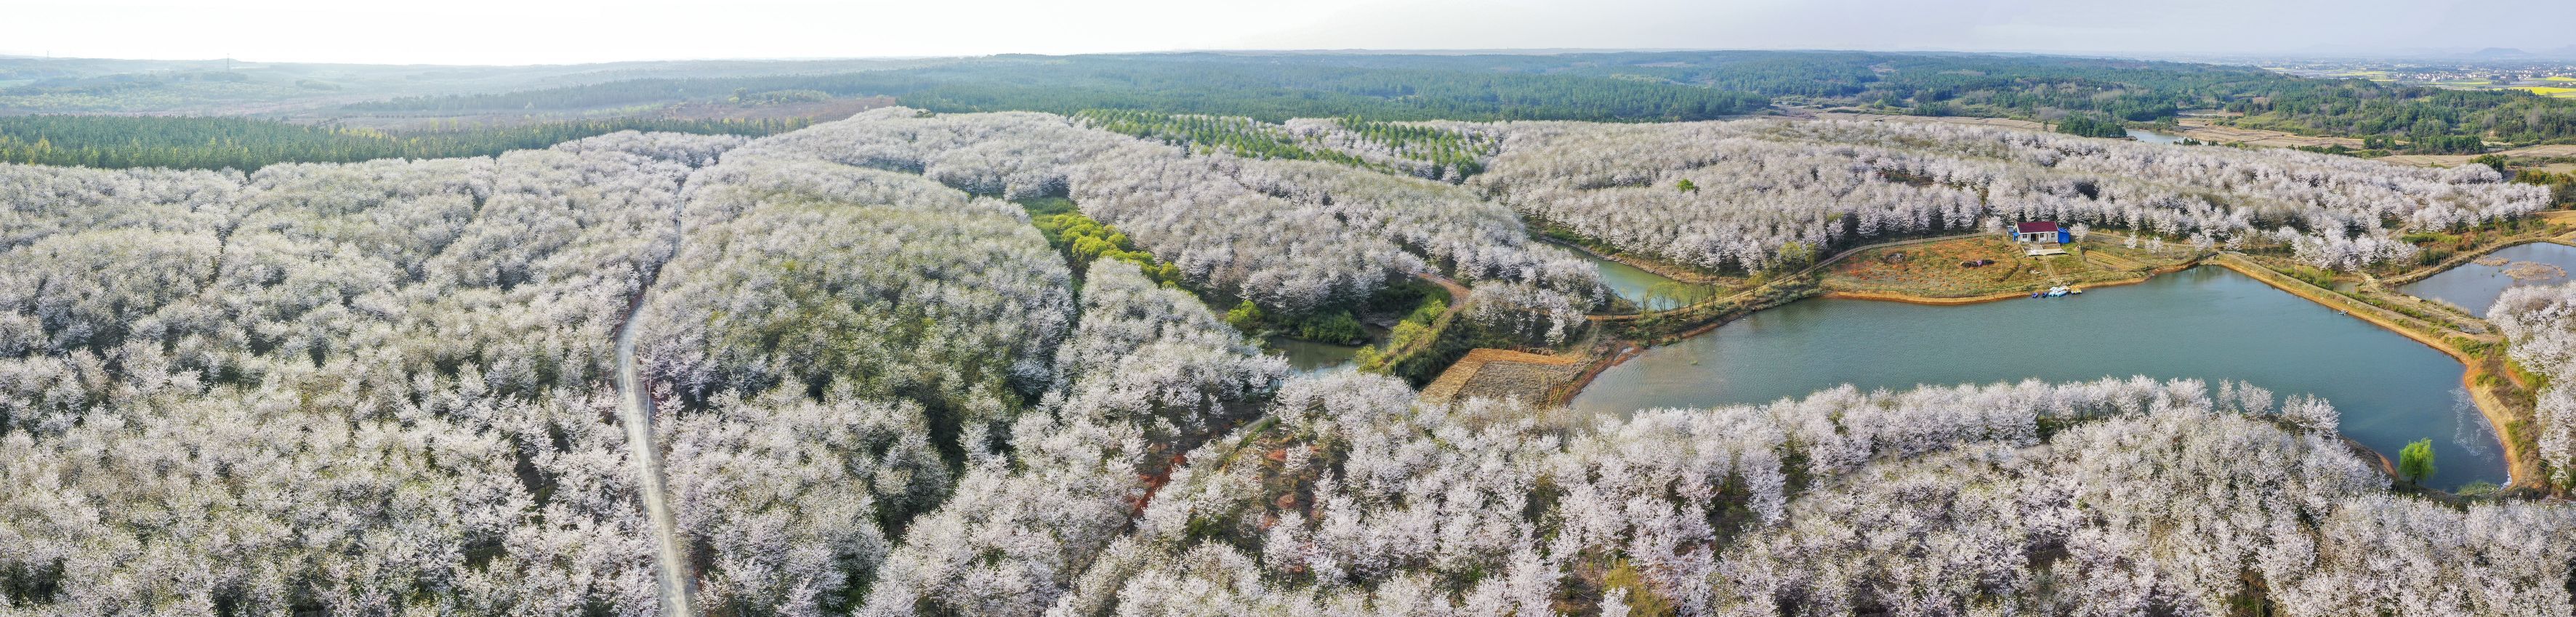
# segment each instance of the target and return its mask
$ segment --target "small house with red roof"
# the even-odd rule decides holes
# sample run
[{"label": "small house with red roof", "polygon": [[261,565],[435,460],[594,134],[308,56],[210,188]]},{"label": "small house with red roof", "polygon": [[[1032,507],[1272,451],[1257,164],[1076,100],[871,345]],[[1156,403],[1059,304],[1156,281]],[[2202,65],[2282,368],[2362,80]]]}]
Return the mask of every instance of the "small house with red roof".
[{"label": "small house with red roof", "polygon": [[2044,221],[2018,222],[2014,228],[2015,241],[2048,244],[2068,244],[2072,243],[2069,233],[2054,222]]}]

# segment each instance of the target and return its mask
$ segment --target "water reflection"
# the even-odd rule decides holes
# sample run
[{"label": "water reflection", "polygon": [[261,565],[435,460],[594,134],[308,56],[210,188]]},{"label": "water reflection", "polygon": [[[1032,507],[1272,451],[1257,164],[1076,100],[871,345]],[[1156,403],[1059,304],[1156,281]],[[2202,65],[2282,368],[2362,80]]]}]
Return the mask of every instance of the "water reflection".
[{"label": "water reflection", "polygon": [[2130,137],[2144,143],[2165,144],[2173,144],[2180,143],[2184,138],[2180,136],[2134,129],[2128,129],[2126,134]]},{"label": "water reflection", "polygon": [[1282,337],[1272,337],[1266,340],[1269,354],[1285,358],[1294,372],[1301,374],[1311,374],[1346,369],[1354,365],[1354,357],[1360,346],[1340,345]]},{"label": "water reflection", "polygon": [[2466,368],[2443,353],[2357,318],[2345,316],[2225,269],[2205,267],[2160,277],[2138,285],[2099,288],[2080,297],[1941,307],[1858,300],[1810,299],[1757,313],[1701,336],[1654,349],[1606,371],[1571,402],[1584,410],[1617,413],[1649,408],[1761,403],[1850,383],[1868,389],[2039,379],[2060,382],[2131,376],[2243,380],[2285,396],[2304,393],[2329,398],[2341,413],[2343,433],[2391,457],[2408,442],[2433,437],[2439,465],[2432,485],[2449,488],[2480,480],[2501,483],[2507,478],[2490,429],[2474,409],[2462,414],[2454,397]]},{"label": "water reflection", "polygon": [[2402,287],[2400,291],[2420,297],[2449,303],[2481,318],[2506,289],[2517,286],[2558,284],[2569,281],[2567,270],[2576,267],[2576,247],[2546,242],[2536,242],[2504,248],[2479,259]]},{"label": "water reflection", "polygon": [[1605,285],[1618,297],[1635,304],[1639,310],[1650,311],[1678,308],[1706,298],[1714,292],[1709,286],[1679,281],[1624,263],[1577,252],[1583,257],[1594,262]]}]

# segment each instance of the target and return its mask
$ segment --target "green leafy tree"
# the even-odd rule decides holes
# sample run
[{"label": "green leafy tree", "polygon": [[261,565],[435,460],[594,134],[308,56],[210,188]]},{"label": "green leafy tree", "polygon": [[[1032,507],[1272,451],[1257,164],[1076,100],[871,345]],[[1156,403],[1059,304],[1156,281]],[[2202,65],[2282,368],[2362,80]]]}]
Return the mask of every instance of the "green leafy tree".
[{"label": "green leafy tree", "polygon": [[1294,336],[1301,339],[1339,344],[1356,344],[1366,340],[1366,333],[1359,321],[1347,311],[1333,311],[1309,315],[1299,321],[1294,329]]},{"label": "green leafy tree", "polygon": [[2408,444],[2401,450],[2397,468],[2398,474],[2409,482],[2420,484],[2436,472],[2435,458],[2431,444],[2431,440],[2427,438]]},{"label": "green leafy tree", "polygon": [[1817,257],[1815,247],[1807,242],[1791,242],[1782,246],[1780,253],[1781,267],[1785,269],[1802,268],[1813,264]]},{"label": "green leafy tree", "polygon": [[1387,347],[1389,350],[1400,351],[1407,350],[1418,344],[1425,342],[1431,332],[1427,326],[1421,323],[1412,321],[1404,321],[1399,323],[1391,330]]},{"label": "green leafy tree", "polygon": [[2497,154],[2487,154],[2470,159],[2472,163],[2489,166],[2501,174],[2511,175],[2506,170],[2506,165],[2509,157]]},{"label": "green leafy tree", "polygon": [[1054,199],[1033,201],[1022,205],[1032,214],[1031,224],[1074,265],[1077,275],[1086,270],[1088,264],[1099,259],[1114,259],[1136,264],[1141,272],[1156,283],[1169,286],[1178,284],[1181,275],[1176,265],[1160,261],[1147,252],[1137,249],[1125,233],[1074,210],[1071,201]]},{"label": "green leafy tree", "polygon": [[1247,333],[1252,333],[1259,329],[1263,320],[1263,315],[1259,307],[1247,300],[1225,313],[1223,319],[1227,324]]},{"label": "green leafy tree", "polygon": [[1385,352],[1373,345],[1361,346],[1354,354],[1353,361],[1362,371],[1381,372],[1386,369],[1386,361]]},{"label": "green leafy tree", "polygon": [[2127,136],[2125,127],[2116,121],[2088,115],[2074,115],[2066,118],[2057,125],[2056,132],[2082,136],[2112,138]]}]

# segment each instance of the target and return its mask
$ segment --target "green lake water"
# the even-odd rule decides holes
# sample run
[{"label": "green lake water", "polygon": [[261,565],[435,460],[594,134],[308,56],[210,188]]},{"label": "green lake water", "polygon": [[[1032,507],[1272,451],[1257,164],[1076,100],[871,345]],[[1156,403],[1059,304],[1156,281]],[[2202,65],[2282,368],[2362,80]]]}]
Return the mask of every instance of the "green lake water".
[{"label": "green lake water", "polygon": [[[2516,286],[2562,284],[2570,280],[2565,275],[2537,279],[2517,280],[2504,274],[2511,265],[2495,266],[2467,263],[2400,288],[2403,292],[2423,298],[2440,300],[2456,305],[2481,318],[2506,289]],[[2535,262],[2554,265],[2567,270],[2576,270],[2576,247],[2546,242],[2536,242],[2504,248],[2492,253],[2486,257],[2502,258],[2512,262]]]},{"label": "green lake water", "polygon": [[1662,310],[1680,307],[1707,297],[1712,291],[1706,286],[1685,283],[1618,261],[1596,257],[1589,253],[1577,252],[1582,257],[1594,263],[1602,281],[1616,297],[1628,300],[1644,310]]},{"label": "green lake water", "polygon": [[2435,349],[2220,268],[2201,267],[2133,285],[2100,288],[2072,298],[2015,300],[1962,306],[1930,306],[1860,300],[1810,299],[1756,313],[1700,336],[1645,352],[1604,372],[1570,403],[1580,409],[1620,414],[1652,408],[1764,403],[1850,383],[1868,389],[2039,379],[2060,382],[2141,375],[2158,378],[2236,379],[2269,389],[2282,396],[2305,393],[2328,398],[2340,412],[2343,433],[2391,457],[2408,441],[2433,438],[2438,472],[2427,484],[2448,489],[2479,480],[2501,484],[2508,479],[2494,435],[2460,386],[2465,367]]},{"label": "green lake water", "polygon": [[2144,143],[2165,144],[2175,144],[2180,143],[2183,137],[2175,135],[2132,129],[2127,129],[2127,135],[2132,138]]},{"label": "green lake water", "polygon": [[1294,372],[1300,374],[1309,374],[1326,372],[1352,366],[1354,357],[1360,346],[1340,345],[1282,337],[1272,337],[1267,340],[1268,353],[1285,358]]}]

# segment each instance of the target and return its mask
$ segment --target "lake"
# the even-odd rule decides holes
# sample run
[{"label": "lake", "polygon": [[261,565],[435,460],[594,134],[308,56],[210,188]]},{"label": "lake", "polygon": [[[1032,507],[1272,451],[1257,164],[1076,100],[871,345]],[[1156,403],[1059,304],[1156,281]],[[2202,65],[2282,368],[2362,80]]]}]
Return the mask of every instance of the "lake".
[{"label": "lake", "polygon": [[2137,284],[2094,289],[2079,297],[2019,300],[1959,306],[1930,306],[1860,300],[1810,299],[1759,312],[1695,338],[1650,350],[1604,372],[1570,402],[1578,409],[1623,414],[1642,409],[1762,403],[1851,383],[1866,389],[2041,379],[2062,382],[2141,375],[2157,378],[2237,379],[2287,395],[2306,393],[2326,397],[2340,410],[2343,433],[2393,458],[2407,441],[2434,439],[2438,472],[2427,484],[2448,489],[2479,480],[2501,484],[2508,479],[2495,437],[2460,385],[2465,367],[2436,349],[2221,268],[2200,267]]},{"label": "lake", "polygon": [[[2506,289],[2514,286],[2559,284],[2567,282],[2566,269],[2576,269],[2576,247],[2546,242],[2536,242],[2508,247],[2489,254],[2482,259],[2502,258],[2510,263],[2495,266],[2467,263],[2401,287],[2401,291],[2419,297],[2444,301],[2460,307],[2481,318]],[[2555,272],[2541,267],[2532,270],[2545,275],[2517,279],[2505,273],[2520,262],[2532,262],[2559,267]]]},{"label": "lake", "polygon": [[1298,374],[1312,374],[1332,371],[1355,365],[1353,359],[1360,346],[1342,345],[1275,336],[1267,339],[1267,353],[1285,358],[1288,362],[1292,371]]},{"label": "lake", "polygon": [[2183,137],[2179,136],[2127,128],[2126,133],[2130,137],[2144,143],[2167,144],[2173,144],[2180,143]]},{"label": "lake", "polygon": [[1679,281],[1618,261],[1599,257],[1587,252],[1574,251],[1580,256],[1594,263],[1602,281],[1615,296],[1630,301],[1645,311],[1664,310],[1684,306],[1707,297],[1712,291],[1709,287]]}]

